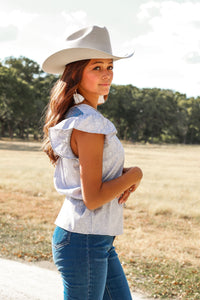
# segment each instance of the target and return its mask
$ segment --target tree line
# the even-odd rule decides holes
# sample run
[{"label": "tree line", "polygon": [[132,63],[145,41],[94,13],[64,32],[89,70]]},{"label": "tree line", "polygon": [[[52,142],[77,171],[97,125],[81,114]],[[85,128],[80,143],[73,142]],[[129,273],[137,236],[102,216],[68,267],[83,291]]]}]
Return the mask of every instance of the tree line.
[{"label": "tree line", "polygon": [[[141,89],[131,85],[112,85],[107,102],[99,107],[99,110],[114,123],[117,129],[119,139],[128,140],[135,142],[200,144],[200,96],[187,98],[186,95],[175,91],[156,88],[145,88]],[[0,65],[0,138],[4,137],[28,139],[42,139],[43,118],[45,109],[48,103],[50,91],[58,77],[56,76],[44,73],[36,62],[26,57],[7,57]]]}]

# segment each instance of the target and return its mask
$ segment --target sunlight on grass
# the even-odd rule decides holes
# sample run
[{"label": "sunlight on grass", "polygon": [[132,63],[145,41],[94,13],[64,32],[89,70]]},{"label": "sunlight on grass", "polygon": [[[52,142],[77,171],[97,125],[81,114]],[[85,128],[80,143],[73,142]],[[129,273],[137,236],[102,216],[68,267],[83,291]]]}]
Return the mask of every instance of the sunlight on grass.
[{"label": "sunlight on grass", "polygon": [[[127,207],[124,211],[124,234],[116,239],[115,244],[130,284],[133,290],[142,290],[154,298],[177,299],[200,299],[199,285],[200,279],[200,233],[199,229],[200,221],[200,146],[168,145],[136,145],[124,142],[126,159],[125,163],[126,167],[138,165],[142,168],[144,176],[140,186],[127,202]],[[50,163],[46,155],[41,152],[39,143],[0,141],[0,171],[1,175],[0,188],[1,222],[1,256],[12,258],[18,258],[28,261],[51,260],[51,237],[54,227],[54,221],[64,199],[54,190],[53,179],[54,168]]]},{"label": "sunlight on grass", "polygon": [[0,141],[0,149],[2,146],[0,161],[0,171],[2,175],[1,178],[0,188],[6,190],[26,193],[33,196],[45,196],[51,199],[58,196],[58,194],[55,190],[53,184],[53,178],[54,168],[49,162],[48,157],[44,153],[40,151],[41,147],[41,143],[31,143],[15,142],[16,150],[14,148],[12,142],[4,142]]},{"label": "sunlight on grass", "polygon": [[148,208],[149,213],[156,214],[171,214],[186,217],[200,217],[200,146],[159,146],[151,145],[145,146],[137,145],[137,146],[126,144],[125,147],[126,161],[126,165],[140,165],[144,173],[144,177],[136,196],[133,194],[131,203],[135,206]]}]

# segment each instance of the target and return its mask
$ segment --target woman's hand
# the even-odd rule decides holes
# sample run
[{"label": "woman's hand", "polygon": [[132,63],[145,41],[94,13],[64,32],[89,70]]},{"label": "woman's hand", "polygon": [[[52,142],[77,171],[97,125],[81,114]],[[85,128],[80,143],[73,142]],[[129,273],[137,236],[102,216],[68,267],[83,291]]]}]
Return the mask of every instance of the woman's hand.
[{"label": "woman's hand", "polygon": [[[119,204],[121,204],[125,203],[128,199],[131,193],[132,193],[137,189],[139,185],[141,180],[138,180],[138,182],[134,184],[122,193],[119,198]],[[123,174],[130,171],[133,168],[129,167],[131,168],[123,168],[123,172],[122,172]]]}]

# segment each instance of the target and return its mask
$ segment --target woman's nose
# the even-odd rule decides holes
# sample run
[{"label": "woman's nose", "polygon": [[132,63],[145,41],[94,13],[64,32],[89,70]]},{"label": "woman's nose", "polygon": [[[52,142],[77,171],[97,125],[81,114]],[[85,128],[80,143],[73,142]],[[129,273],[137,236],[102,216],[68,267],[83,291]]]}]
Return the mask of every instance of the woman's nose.
[{"label": "woman's nose", "polygon": [[104,70],[106,71],[103,71],[102,78],[105,79],[112,77],[111,76],[110,72],[108,70]]}]

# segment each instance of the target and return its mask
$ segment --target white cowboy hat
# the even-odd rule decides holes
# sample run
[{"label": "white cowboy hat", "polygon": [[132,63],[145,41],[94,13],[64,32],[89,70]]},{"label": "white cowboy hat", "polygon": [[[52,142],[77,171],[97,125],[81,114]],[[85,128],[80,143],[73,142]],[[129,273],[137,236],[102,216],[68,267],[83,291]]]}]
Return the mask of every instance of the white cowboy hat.
[{"label": "white cowboy hat", "polygon": [[117,60],[132,57],[133,53],[122,56],[116,56],[112,54],[112,50],[108,31],[106,27],[91,26],[82,29],[76,32],[69,36],[66,40],[66,48],[53,54],[46,59],[42,65],[42,69],[46,72],[52,74],[62,74],[64,70],[66,65],[72,62],[88,59],[97,59],[95,58],[110,59]]}]

